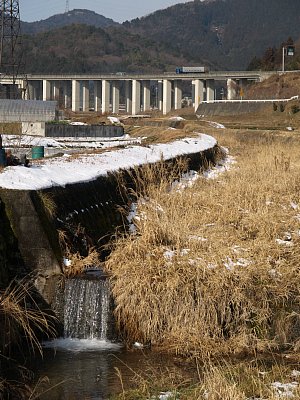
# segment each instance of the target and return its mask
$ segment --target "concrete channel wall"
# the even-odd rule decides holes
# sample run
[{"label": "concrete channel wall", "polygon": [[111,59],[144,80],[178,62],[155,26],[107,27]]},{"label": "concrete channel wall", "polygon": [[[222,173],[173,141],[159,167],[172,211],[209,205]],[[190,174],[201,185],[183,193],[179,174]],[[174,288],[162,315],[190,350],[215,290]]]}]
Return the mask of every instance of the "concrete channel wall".
[{"label": "concrete channel wall", "polygon": [[45,132],[45,137],[62,137],[83,138],[87,137],[104,138],[111,138],[120,137],[124,135],[124,129],[122,126],[106,125],[72,125],[64,124],[46,123]]},{"label": "concrete channel wall", "polygon": [[[64,232],[66,239],[66,245],[75,252],[80,252],[84,255],[87,247],[93,246],[99,248],[109,242],[116,231],[125,228],[127,221],[120,209],[128,206],[128,198],[120,188],[136,188],[132,175],[135,171],[121,171],[105,176],[101,176],[96,180],[87,182],[67,185],[66,187],[52,187],[38,191],[24,191],[0,189],[0,222],[3,217],[8,222],[12,242],[17,244],[18,250],[27,270],[37,273],[36,286],[43,297],[50,305],[55,301],[55,289],[54,280],[61,275],[64,254],[64,248],[59,241],[59,232]],[[184,157],[187,161],[187,169],[198,170],[214,163],[216,159],[220,154],[220,148],[216,146],[201,153],[190,154]],[[0,245],[0,260],[2,255],[3,263],[0,267],[0,286],[3,286],[1,270],[8,268],[9,262],[6,249],[2,254]],[[49,199],[51,204],[55,204],[55,214],[50,214]],[[170,159],[165,164],[173,164],[177,159]],[[103,258],[108,253],[102,251]],[[16,276],[20,271],[16,270]]]}]

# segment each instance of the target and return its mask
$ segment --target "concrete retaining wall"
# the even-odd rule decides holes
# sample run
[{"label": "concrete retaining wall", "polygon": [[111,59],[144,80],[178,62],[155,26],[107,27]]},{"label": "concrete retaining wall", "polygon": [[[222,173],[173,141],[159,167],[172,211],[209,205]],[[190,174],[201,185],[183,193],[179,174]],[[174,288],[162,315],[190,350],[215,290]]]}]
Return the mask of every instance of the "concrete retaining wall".
[{"label": "concrete retaining wall", "polygon": [[18,242],[18,247],[26,266],[31,270],[43,270],[44,275],[50,275],[60,273],[61,271],[57,256],[58,253],[54,251],[48,236],[46,228],[46,218],[41,215],[41,207],[37,207],[37,202],[38,194],[34,191],[27,191],[0,189],[0,198],[5,208],[5,213],[10,223],[10,226]]},{"label": "concrete retaining wall", "polygon": [[268,108],[272,107],[272,104],[260,103],[246,103],[204,103],[200,104],[197,110],[196,114],[203,116],[225,116],[240,115],[244,114],[260,112],[268,107]]},{"label": "concrete retaining wall", "polygon": [[77,138],[94,137],[109,138],[120,137],[124,135],[124,129],[122,126],[106,125],[76,125],[58,124],[54,124],[46,124],[45,133],[45,137],[70,137]]},{"label": "concrete retaining wall", "polygon": [[[38,277],[36,284],[37,288],[47,302],[51,305],[55,300],[55,287],[52,282],[61,272],[63,256],[59,242],[59,231],[65,232],[69,248],[82,254],[86,251],[89,246],[99,247],[109,242],[116,229],[125,229],[126,219],[119,208],[126,206],[128,200],[120,190],[121,182],[126,187],[134,187],[134,181],[129,171],[120,171],[114,174],[99,177],[97,180],[69,185],[65,187],[53,187],[39,191],[21,191],[0,189],[0,205],[2,204],[3,215],[7,220],[14,237],[18,244],[18,249],[28,271],[36,271]],[[216,146],[203,152],[187,155],[187,169],[198,169],[214,162],[220,151],[220,147]],[[57,205],[56,212],[52,217],[47,210],[47,196]],[[3,257],[3,263],[0,267],[0,281],[1,279],[1,269],[7,269],[9,260],[5,258],[6,251]],[[172,159],[166,163],[173,163],[177,159]]]}]

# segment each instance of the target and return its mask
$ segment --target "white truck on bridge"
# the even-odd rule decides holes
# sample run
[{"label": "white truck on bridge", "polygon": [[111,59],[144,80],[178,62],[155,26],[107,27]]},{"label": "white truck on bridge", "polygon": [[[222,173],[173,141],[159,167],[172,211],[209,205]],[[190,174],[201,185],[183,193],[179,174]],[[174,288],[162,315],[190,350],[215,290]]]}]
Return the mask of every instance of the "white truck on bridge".
[{"label": "white truck on bridge", "polygon": [[203,66],[193,67],[194,66],[186,67],[182,66],[184,67],[178,67],[176,68],[176,72],[177,74],[188,73],[203,73],[208,72],[208,68]]}]

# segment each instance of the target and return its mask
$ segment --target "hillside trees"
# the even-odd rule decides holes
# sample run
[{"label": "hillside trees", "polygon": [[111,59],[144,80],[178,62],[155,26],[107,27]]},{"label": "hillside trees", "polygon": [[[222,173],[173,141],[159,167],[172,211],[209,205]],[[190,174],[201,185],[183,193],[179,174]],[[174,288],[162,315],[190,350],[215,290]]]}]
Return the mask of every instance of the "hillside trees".
[{"label": "hillside trees", "polygon": [[177,56],[175,52],[152,40],[127,31],[123,28],[113,28],[106,30],[85,25],[71,25],[51,31],[23,37],[23,47],[27,73],[86,73],[90,72],[107,73],[122,71],[135,72],[153,72],[171,70],[175,70],[176,65],[182,65],[182,59]]},{"label": "hillside trees", "polygon": [[[51,24],[51,31],[24,37],[26,42],[27,72],[55,72],[59,73],[86,72],[115,72],[119,71],[138,72],[156,72],[173,71],[176,66],[185,65],[207,65],[211,70],[238,69],[276,69],[281,63],[280,47],[275,49],[284,38],[290,36],[296,38],[300,37],[300,26],[299,22],[300,8],[300,0],[272,0],[272,7],[269,0],[216,0],[212,1],[197,1],[178,4],[163,10],[159,10],[142,18],[138,18],[120,25],[112,25],[104,29],[93,26],[93,20],[86,17],[87,10],[80,10],[83,22],[90,25],[70,25],[55,29]],[[298,68],[298,59],[287,59],[287,69]]]},{"label": "hillside trees", "polygon": [[184,4],[178,4],[165,10],[160,10],[143,18],[138,18],[124,25],[132,32],[137,32],[150,38],[168,44],[169,49],[175,49],[192,63],[200,60],[207,60],[213,69],[245,69],[254,56],[261,57],[267,47],[273,47],[285,37],[291,36],[296,37],[300,36],[299,16],[300,12],[300,2],[296,0],[273,0],[270,7],[270,0],[215,0],[217,1],[193,2],[188,2]]},{"label": "hillside trees", "polygon": [[279,47],[268,47],[261,58],[255,56],[250,62],[247,69],[250,70],[264,70],[268,71],[277,70],[282,70],[282,56],[283,48],[292,45],[296,47],[296,52],[294,56],[290,56],[286,55],[285,58],[285,70],[298,70],[300,67],[300,56],[297,52],[297,44],[295,45],[293,40],[290,36],[286,41],[282,42]]}]

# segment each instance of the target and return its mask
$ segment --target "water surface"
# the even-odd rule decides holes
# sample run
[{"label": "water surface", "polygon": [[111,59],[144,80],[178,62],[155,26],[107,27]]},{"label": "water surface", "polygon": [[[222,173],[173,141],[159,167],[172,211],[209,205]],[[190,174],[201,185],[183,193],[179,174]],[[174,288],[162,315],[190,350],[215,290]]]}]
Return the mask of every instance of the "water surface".
[{"label": "water surface", "polygon": [[[48,377],[52,388],[49,392],[45,392],[40,398],[42,400],[105,400],[109,399],[110,395],[122,392],[122,385],[128,387],[133,384],[132,379],[136,373],[145,372],[151,366],[158,369],[166,366],[170,361],[165,356],[140,349],[126,350],[119,344],[101,340],[57,339],[54,342],[44,342],[44,355],[43,359],[35,360],[34,371],[37,378]],[[121,378],[118,376],[117,371],[121,373]]]}]

